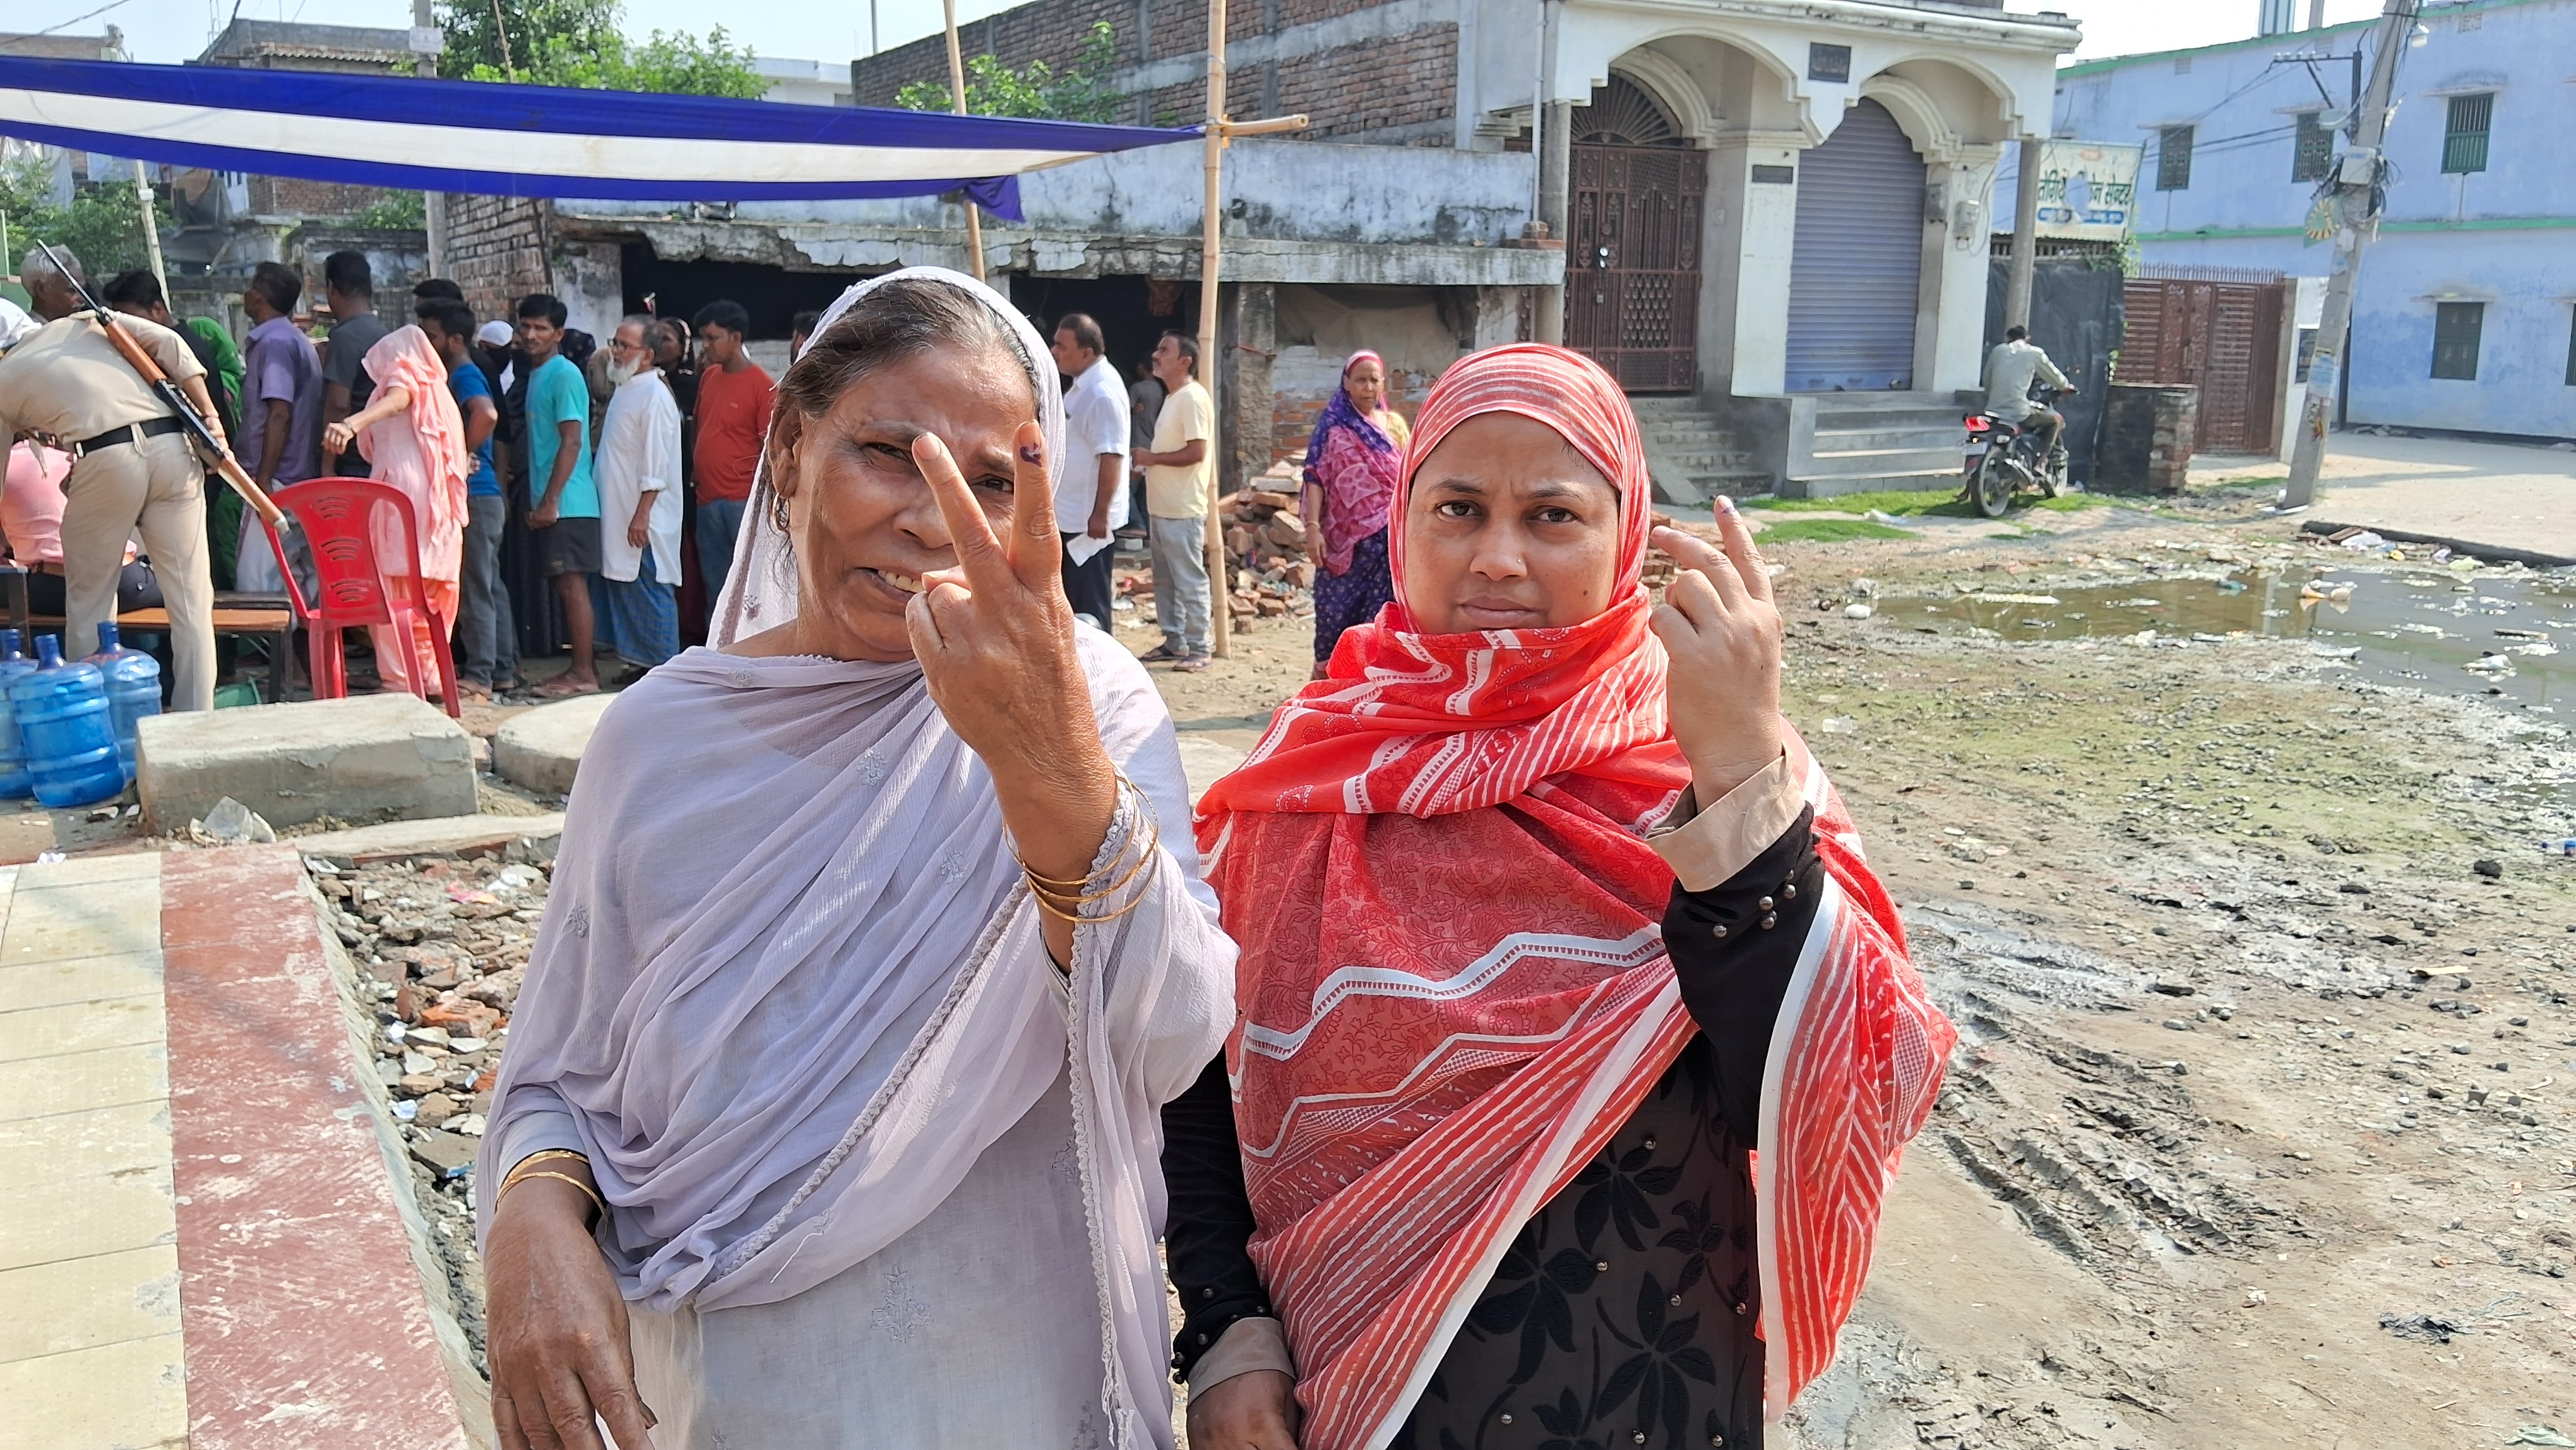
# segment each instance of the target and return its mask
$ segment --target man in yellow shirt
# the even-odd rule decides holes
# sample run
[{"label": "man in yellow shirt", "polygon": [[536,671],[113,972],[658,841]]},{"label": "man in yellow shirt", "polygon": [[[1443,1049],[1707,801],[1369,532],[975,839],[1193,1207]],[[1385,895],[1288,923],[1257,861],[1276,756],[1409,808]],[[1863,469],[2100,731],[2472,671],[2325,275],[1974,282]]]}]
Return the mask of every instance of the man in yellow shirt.
[{"label": "man in yellow shirt", "polygon": [[1212,594],[1205,549],[1206,518],[1216,503],[1214,452],[1215,410],[1208,390],[1193,377],[1198,358],[1197,341],[1178,332],[1165,332],[1152,357],[1153,374],[1167,389],[1150,448],[1134,455],[1145,474],[1157,623],[1163,634],[1163,644],[1141,657],[1150,662],[1169,661],[1178,671],[1199,672],[1210,667]]}]

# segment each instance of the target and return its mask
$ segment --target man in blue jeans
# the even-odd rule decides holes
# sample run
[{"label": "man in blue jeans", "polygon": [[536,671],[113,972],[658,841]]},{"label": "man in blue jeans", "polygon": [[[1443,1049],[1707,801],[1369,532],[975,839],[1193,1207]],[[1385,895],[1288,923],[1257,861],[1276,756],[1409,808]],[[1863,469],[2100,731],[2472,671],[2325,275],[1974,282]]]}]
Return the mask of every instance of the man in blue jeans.
[{"label": "man in blue jeans", "polygon": [[499,577],[499,547],[507,515],[507,502],[494,467],[491,441],[500,417],[486,375],[469,353],[476,331],[473,313],[462,300],[425,296],[415,307],[418,324],[449,369],[449,383],[465,428],[470,460],[457,630],[460,644],[459,686],[469,698],[488,699],[493,692],[518,689],[517,633],[509,596]]}]

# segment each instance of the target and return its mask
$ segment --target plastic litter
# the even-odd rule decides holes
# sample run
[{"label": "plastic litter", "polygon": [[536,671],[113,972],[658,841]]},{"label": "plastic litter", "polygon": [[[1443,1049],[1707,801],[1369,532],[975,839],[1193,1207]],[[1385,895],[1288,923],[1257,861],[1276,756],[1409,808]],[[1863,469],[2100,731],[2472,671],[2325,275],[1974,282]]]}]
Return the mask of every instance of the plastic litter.
[{"label": "plastic litter", "polygon": [[2519,1427],[2514,1437],[2503,1443],[2513,1446],[2576,1447],[2576,1440],[2572,1440],[2557,1431],[2552,1427],[2526,1424]]},{"label": "plastic litter", "polygon": [[1844,617],[1853,620],[1865,620],[1873,616],[1874,610],[1871,605],[1864,603],[1854,603],[1846,606],[1843,611]]},{"label": "plastic litter", "polygon": [[1825,719],[1822,723],[1822,728],[1825,734],[1843,735],[1856,734],[1858,729],[1856,719],[1849,716],[1833,716]]},{"label": "plastic litter", "polygon": [[220,799],[203,820],[191,823],[191,834],[203,843],[222,845],[274,842],[276,838],[273,828],[263,818],[233,798],[227,796]]},{"label": "plastic litter", "polygon": [[2462,1324],[2426,1314],[2403,1316],[2384,1314],[2380,1320],[2380,1327],[2399,1337],[2443,1344],[2449,1344],[2454,1336],[2474,1335],[2476,1331]]}]

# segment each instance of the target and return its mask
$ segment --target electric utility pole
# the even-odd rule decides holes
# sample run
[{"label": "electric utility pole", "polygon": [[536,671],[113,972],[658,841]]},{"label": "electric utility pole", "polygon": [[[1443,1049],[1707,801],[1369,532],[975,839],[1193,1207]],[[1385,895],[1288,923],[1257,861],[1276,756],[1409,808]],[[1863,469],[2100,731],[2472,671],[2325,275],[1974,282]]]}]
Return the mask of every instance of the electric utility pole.
[{"label": "electric utility pole", "polygon": [[2324,299],[2288,481],[2278,505],[2285,510],[2312,504],[2334,403],[2348,359],[2349,327],[2360,258],[2378,230],[2386,169],[2382,153],[2398,64],[2415,27],[2420,0],[2387,0],[2376,34],[2377,47],[2367,88],[2353,117],[2350,148],[2338,160],[2326,201],[2334,227],[2334,262]]}]

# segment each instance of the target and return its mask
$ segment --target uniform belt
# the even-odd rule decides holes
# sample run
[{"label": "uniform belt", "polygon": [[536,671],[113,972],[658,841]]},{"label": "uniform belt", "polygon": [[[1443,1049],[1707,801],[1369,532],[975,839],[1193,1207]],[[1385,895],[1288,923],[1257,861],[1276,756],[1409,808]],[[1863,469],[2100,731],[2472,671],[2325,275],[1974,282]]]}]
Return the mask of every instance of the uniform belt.
[{"label": "uniform belt", "polygon": [[165,416],[140,423],[125,425],[72,444],[70,450],[76,459],[96,450],[132,442],[137,443],[146,438],[182,431],[184,425],[178,417]]}]

